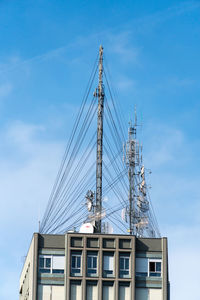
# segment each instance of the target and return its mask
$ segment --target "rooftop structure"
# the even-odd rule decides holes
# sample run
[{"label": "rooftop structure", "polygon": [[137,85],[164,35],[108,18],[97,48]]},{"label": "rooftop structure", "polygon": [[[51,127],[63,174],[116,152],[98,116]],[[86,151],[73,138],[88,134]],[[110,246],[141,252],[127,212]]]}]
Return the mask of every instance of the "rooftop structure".
[{"label": "rooftop structure", "polygon": [[[105,95],[105,87],[103,83],[103,74],[107,79],[103,65],[103,49],[101,45],[99,52],[98,64],[92,76],[92,81],[82,103],[54,186],[38,233],[34,234],[26,259],[20,279],[20,300],[169,300],[169,292],[167,238],[161,238],[151,203],[146,180],[147,169],[145,169],[142,158],[142,148],[137,138],[137,117],[135,112],[134,126],[131,121],[128,132],[128,142],[124,138],[122,127],[111,93],[112,109],[109,107],[109,102]],[[87,105],[87,100],[97,69],[99,70],[98,86],[95,91],[87,112],[83,113],[84,109]],[[89,134],[89,140],[83,148],[84,152],[80,155],[79,151],[94,117],[97,111],[97,126],[93,135]],[[107,127],[110,131],[110,135],[104,134],[104,113]],[[92,156],[96,145],[96,155],[93,162]],[[120,128],[122,132],[117,131],[116,119]],[[109,201],[103,201],[109,194]],[[96,134],[96,142],[91,145]],[[104,137],[106,142],[106,148],[103,142]],[[113,109],[115,117],[111,114]],[[106,187],[102,183],[107,183]]]},{"label": "rooftop structure", "polygon": [[20,300],[129,300],[169,300],[169,295],[168,262],[167,253],[167,238],[138,238],[132,235],[98,234],[85,234],[73,232],[62,235],[48,235],[35,233],[33,237],[20,279]]}]

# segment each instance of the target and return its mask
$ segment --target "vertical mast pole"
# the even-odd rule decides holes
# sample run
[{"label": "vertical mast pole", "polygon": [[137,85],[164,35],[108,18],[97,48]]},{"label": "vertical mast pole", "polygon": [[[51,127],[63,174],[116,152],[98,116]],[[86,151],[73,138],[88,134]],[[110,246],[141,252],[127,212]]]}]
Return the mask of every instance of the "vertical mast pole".
[{"label": "vertical mast pole", "polygon": [[136,194],[135,187],[135,181],[136,171],[135,169],[137,161],[136,154],[137,151],[136,146],[136,132],[137,122],[136,109],[135,111],[135,123],[133,127],[131,123],[130,124],[129,130],[128,153],[128,168],[129,188],[129,231],[130,235],[136,234],[135,225],[135,216],[136,218],[135,203]]},{"label": "vertical mast pole", "polygon": [[104,102],[104,97],[103,76],[103,48],[104,47],[100,46],[99,53],[99,82],[97,92],[98,92],[97,97],[98,95],[98,108],[97,129],[97,149],[96,170],[96,200],[95,213],[97,217],[96,224],[95,223],[96,228],[96,232],[100,233],[101,231],[101,225],[102,203],[102,167],[103,145],[103,124]]},{"label": "vertical mast pole", "polygon": [[133,138],[134,130],[134,126],[133,128],[131,123],[129,129],[129,141],[128,146],[129,144],[128,155],[128,169],[129,187],[129,231],[130,235],[134,234],[134,225],[133,221],[134,217],[134,182],[135,164],[135,157],[134,159],[135,153],[135,144]]}]

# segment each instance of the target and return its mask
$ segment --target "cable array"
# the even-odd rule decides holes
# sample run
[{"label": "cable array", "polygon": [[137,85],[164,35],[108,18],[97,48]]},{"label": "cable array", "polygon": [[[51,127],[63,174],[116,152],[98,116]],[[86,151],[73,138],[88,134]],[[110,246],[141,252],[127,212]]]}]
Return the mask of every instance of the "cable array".
[{"label": "cable array", "polygon": [[[88,215],[85,203],[85,196],[88,190],[94,191],[96,180],[96,138],[97,132],[96,128],[97,100],[95,96],[91,97],[91,92],[96,90],[95,79],[97,75],[98,63],[98,57],[97,57],[77,116],[70,136],[66,148],[45,212],[40,227],[40,233],[49,233],[53,234],[64,233],[70,230],[78,230],[81,224],[87,219]],[[121,210],[128,205],[128,193],[129,187],[127,166],[123,161],[123,146],[126,140],[124,117],[118,101],[114,100],[109,77],[109,71],[107,67],[103,71],[103,75],[105,79],[105,84],[104,88],[107,94],[104,99],[105,103],[104,108],[103,164],[103,183],[102,204],[106,214],[103,221],[111,223],[115,231],[122,233],[126,233],[128,229],[128,224],[121,219]],[[157,222],[152,208],[150,218],[152,223],[151,226],[159,233]]]}]

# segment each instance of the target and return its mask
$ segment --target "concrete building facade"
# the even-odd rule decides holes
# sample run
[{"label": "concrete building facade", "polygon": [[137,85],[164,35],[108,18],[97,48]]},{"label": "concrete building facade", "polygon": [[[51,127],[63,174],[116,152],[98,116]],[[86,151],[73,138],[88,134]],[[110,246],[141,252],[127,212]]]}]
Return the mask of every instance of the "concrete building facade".
[{"label": "concrete building facade", "polygon": [[69,232],[64,235],[34,234],[23,268],[20,279],[20,300],[169,300],[168,256],[167,243],[167,238],[138,238],[134,236],[126,235],[104,234],[86,234],[73,232]]}]

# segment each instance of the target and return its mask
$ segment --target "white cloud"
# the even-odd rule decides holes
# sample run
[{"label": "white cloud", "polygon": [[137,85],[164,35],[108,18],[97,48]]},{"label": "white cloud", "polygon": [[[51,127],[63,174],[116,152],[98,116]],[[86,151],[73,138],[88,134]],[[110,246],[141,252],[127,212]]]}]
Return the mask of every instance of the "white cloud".
[{"label": "white cloud", "polygon": [[4,148],[1,152],[1,164],[0,179],[1,183],[0,196],[1,201],[0,218],[1,229],[6,226],[9,232],[15,222],[18,226],[14,228],[15,234],[24,230],[30,230],[31,235],[34,227],[37,231],[38,210],[40,206],[41,214],[44,212],[50,192],[59,164],[63,150],[63,146],[61,143],[50,141],[44,141],[37,136],[43,127],[26,124],[17,122],[12,125],[3,133],[1,132],[1,139],[4,144]]},{"label": "white cloud", "polygon": [[[18,299],[18,283],[22,265],[21,257],[26,254],[33,232],[38,230],[39,210],[41,219],[42,218],[59,165],[63,152],[63,147],[62,143],[42,139],[41,134],[45,130],[44,126],[40,126],[32,124],[27,124],[20,122],[15,122],[0,131],[0,137],[3,145],[0,149],[0,162],[1,166],[0,173],[0,181],[1,185],[0,194],[0,232],[1,236],[0,245],[0,255],[5,258],[1,262],[1,269],[4,275],[1,280],[0,286],[0,299]],[[8,289],[7,281],[12,288]],[[9,246],[14,244],[14,248]]]}]

